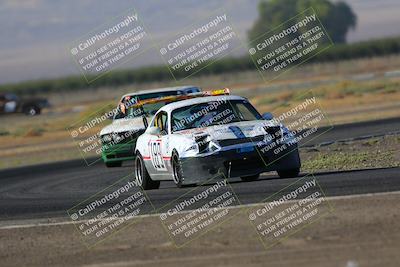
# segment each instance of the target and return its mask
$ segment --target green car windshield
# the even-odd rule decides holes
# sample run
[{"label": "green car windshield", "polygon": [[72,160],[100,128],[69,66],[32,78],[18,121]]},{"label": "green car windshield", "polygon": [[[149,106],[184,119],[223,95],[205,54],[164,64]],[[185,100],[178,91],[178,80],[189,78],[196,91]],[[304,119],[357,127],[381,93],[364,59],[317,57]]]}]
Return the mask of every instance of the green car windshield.
[{"label": "green car windshield", "polygon": [[[160,108],[166,104],[168,103],[166,102],[156,102],[158,103],[147,104],[142,106],[142,108],[133,107],[129,107],[127,111],[125,113],[121,111],[121,107],[118,107],[118,111],[114,117],[114,119],[120,119],[124,118],[126,119],[131,118],[140,117],[144,114],[145,115],[154,115]],[[167,96],[172,96],[180,94],[180,92],[178,91],[165,91],[167,92],[149,93],[150,94],[133,95],[129,98],[131,99],[135,99],[136,100],[131,103],[154,98],[157,98]]]}]

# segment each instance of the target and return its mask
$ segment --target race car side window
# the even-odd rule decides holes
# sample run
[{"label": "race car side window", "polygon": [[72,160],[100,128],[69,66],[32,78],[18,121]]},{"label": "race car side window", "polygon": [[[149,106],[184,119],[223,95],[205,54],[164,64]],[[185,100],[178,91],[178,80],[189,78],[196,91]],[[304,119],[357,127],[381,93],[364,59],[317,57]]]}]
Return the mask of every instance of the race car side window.
[{"label": "race car side window", "polygon": [[162,135],[166,135],[168,132],[168,119],[167,114],[165,111],[161,111],[161,112],[157,114],[157,116],[154,121],[154,126],[159,128]]},{"label": "race car side window", "polygon": [[18,97],[14,94],[9,93],[5,95],[5,99],[9,101],[18,101]]},{"label": "race car side window", "polygon": [[118,106],[115,114],[113,118],[114,120],[119,119],[125,118],[127,115],[126,106],[122,101]]},{"label": "race car side window", "polygon": [[237,108],[238,112],[238,114],[241,120],[246,120],[244,121],[250,120],[259,119],[259,117],[257,113],[248,102],[245,102],[241,103],[235,103],[235,107]]}]

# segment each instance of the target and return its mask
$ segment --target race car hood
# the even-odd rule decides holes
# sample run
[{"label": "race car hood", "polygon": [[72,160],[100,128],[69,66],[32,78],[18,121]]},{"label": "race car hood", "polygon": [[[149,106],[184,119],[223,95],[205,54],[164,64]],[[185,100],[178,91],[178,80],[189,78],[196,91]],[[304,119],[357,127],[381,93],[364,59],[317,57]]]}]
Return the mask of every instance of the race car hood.
[{"label": "race car hood", "polygon": [[197,135],[208,134],[212,140],[220,140],[242,138],[259,136],[265,134],[264,127],[269,127],[280,126],[272,121],[262,120],[255,120],[253,121],[246,121],[238,122],[222,125],[218,125],[202,128],[197,128],[179,131],[175,134],[183,135],[194,138]]},{"label": "race car hood", "polygon": [[106,134],[117,133],[121,133],[131,131],[135,131],[144,130],[145,128],[142,117],[138,117],[140,118],[121,119],[113,120],[113,122],[109,125],[103,128],[100,132],[101,136]]}]

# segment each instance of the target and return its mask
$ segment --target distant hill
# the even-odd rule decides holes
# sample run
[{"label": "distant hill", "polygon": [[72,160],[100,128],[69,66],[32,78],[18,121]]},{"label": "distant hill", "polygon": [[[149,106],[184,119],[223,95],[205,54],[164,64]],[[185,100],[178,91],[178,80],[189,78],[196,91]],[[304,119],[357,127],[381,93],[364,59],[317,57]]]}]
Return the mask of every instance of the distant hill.
[{"label": "distant hill", "polygon": [[[32,79],[60,77],[79,73],[77,66],[73,63],[67,49],[68,45],[82,35],[87,33],[107,20],[132,7],[132,1],[144,20],[155,41],[164,39],[181,30],[192,22],[206,16],[213,11],[223,6],[231,15],[238,32],[245,38],[246,32],[251,26],[256,18],[258,0],[206,0],[202,1],[194,0],[151,0],[141,1],[121,0],[117,1],[97,0],[82,1],[78,0],[63,1],[43,0],[18,1],[10,0],[0,1],[0,36],[2,36],[0,44],[0,84]],[[358,22],[356,30],[349,33],[348,38],[350,42],[400,34],[400,30],[397,26],[400,9],[400,0],[347,0],[357,14]],[[147,55],[123,67],[135,67],[162,63],[157,55]]]}]

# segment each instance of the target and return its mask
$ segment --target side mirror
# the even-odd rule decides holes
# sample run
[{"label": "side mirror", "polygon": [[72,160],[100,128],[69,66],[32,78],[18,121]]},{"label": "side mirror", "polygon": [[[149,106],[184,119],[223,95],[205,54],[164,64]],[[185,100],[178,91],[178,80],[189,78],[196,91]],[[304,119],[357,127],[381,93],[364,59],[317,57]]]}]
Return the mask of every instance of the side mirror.
[{"label": "side mirror", "polygon": [[267,113],[262,114],[262,118],[265,120],[272,120],[273,118],[273,117],[272,113],[268,112],[265,112]]},{"label": "side mirror", "polygon": [[161,131],[160,128],[153,126],[152,126],[148,128],[147,132],[152,135],[160,135]]}]

